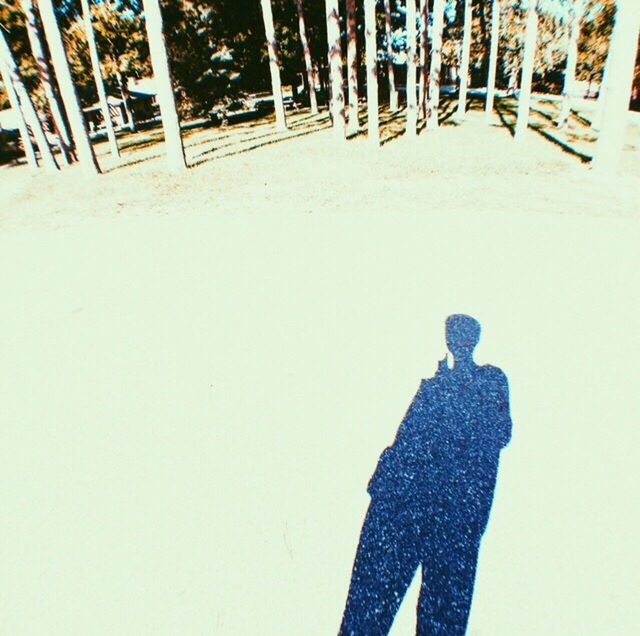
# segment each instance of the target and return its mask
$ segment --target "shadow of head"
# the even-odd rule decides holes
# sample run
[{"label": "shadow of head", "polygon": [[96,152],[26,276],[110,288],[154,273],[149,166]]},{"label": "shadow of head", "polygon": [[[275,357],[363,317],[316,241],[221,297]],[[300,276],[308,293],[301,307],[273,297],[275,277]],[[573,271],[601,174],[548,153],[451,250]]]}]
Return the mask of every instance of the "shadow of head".
[{"label": "shadow of head", "polygon": [[471,357],[475,348],[479,342],[481,330],[481,326],[479,322],[470,316],[463,314],[455,314],[448,317],[446,321],[446,339],[447,347],[454,357],[454,359],[467,359]]}]

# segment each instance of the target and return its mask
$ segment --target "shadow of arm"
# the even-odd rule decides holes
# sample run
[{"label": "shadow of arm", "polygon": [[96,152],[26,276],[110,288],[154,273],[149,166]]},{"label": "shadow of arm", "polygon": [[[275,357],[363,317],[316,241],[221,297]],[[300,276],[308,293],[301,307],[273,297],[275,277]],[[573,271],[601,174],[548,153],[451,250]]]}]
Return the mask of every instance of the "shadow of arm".
[{"label": "shadow of arm", "polygon": [[423,414],[425,398],[428,382],[427,380],[422,380],[418,390],[400,425],[394,441],[392,445],[383,450],[374,473],[369,482],[367,490],[370,495],[385,491],[391,479],[402,472],[402,465],[410,454],[411,448],[415,444],[416,429]]},{"label": "shadow of arm", "polygon": [[502,371],[498,370],[497,384],[496,389],[496,425],[498,436],[499,445],[501,449],[509,444],[512,436],[512,422],[510,414],[509,387],[507,377]]}]

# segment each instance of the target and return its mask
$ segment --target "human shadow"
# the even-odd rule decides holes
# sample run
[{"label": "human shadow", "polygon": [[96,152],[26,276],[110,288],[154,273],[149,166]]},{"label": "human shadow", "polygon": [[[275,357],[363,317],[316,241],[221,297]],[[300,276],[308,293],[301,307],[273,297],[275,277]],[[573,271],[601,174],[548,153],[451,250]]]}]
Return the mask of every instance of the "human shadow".
[{"label": "human shadow", "polygon": [[447,345],[454,358],[454,368],[447,367],[446,358],[440,362],[435,377],[423,381],[400,426],[394,443],[383,452],[368,487],[371,501],[362,529],[352,573],[351,582],[339,636],[367,636],[387,634],[416,569],[421,568],[422,580],[417,610],[417,632],[419,636],[465,634],[473,593],[480,542],[487,526],[495,488],[501,449],[507,445],[511,436],[508,383],[505,374],[495,366],[478,366],[473,359],[473,351],[480,337],[480,324],[468,315],[451,315],[446,322]]}]

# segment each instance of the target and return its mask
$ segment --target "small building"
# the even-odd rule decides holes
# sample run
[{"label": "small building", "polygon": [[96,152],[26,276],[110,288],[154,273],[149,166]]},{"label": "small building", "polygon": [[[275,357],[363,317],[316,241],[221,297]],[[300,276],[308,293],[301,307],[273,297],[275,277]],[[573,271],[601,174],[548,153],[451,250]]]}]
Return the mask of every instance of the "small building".
[{"label": "small building", "polygon": [[[129,127],[129,119],[127,115],[125,104],[121,98],[108,95],[107,99],[111,120],[115,128],[122,128]],[[97,132],[104,127],[103,117],[100,103],[96,102],[90,106],[83,108],[88,128],[91,133]]]},{"label": "small building", "polygon": [[127,89],[130,98],[129,102],[133,112],[134,118],[138,121],[147,120],[159,116],[159,106],[157,102],[157,92],[155,84],[155,79],[153,77],[139,79],[129,78],[127,84]]},{"label": "small building", "polygon": [[[127,103],[123,98],[111,95],[107,96],[111,119],[116,129],[134,128],[138,122],[146,121],[156,118],[159,113],[156,97],[155,83],[153,78],[147,78],[139,79],[129,78],[127,85]],[[100,104],[97,102],[83,109],[91,133],[101,130],[104,126]]]}]

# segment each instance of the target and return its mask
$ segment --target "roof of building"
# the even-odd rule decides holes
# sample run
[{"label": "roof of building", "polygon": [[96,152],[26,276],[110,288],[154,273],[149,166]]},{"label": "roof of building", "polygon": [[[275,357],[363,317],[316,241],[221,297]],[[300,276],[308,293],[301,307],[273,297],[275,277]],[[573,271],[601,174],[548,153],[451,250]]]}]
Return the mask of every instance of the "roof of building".
[{"label": "roof of building", "polygon": [[143,78],[139,79],[133,78],[129,78],[127,84],[127,88],[130,93],[135,96],[147,96],[152,97],[157,94],[155,79],[151,77],[149,78]]},{"label": "roof of building", "polygon": [[[123,104],[123,100],[120,98],[108,94],[107,99],[109,106],[120,106]],[[102,109],[101,108],[100,102],[96,102],[88,107],[84,107],[83,110],[85,112],[90,112]]]}]

